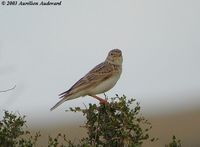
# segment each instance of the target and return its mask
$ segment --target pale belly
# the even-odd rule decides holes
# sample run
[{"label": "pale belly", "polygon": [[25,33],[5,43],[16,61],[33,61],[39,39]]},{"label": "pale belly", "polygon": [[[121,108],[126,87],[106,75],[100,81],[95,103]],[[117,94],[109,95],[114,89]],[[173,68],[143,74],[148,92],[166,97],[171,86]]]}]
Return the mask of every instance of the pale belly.
[{"label": "pale belly", "polygon": [[114,87],[114,86],[117,82],[120,76],[120,75],[121,74],[117,75],[108,79],[100,84],[93,88],[89,91],[89,94],[92,95],[103,93],[109,90]]}]

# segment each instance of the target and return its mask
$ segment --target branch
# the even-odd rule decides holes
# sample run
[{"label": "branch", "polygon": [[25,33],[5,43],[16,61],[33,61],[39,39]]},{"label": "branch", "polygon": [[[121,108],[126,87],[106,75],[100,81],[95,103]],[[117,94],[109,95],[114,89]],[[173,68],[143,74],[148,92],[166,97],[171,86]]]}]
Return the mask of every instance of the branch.
[{"label": "branch", "polygon": [[0,91],[1,92],[5,92],[10,91],[16,88],[16,86],[15,84],[12,88]]}]

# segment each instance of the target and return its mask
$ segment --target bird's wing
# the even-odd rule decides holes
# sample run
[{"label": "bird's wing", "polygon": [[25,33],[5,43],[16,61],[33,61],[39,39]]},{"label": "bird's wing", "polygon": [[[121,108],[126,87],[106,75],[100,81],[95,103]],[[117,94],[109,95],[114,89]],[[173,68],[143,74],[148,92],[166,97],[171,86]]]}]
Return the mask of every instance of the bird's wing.
[{"label": "bird's wing", "polygon": [[59,95],[60,97],[61,98],[66,97],[74,93],[80,92],[80,91],[91,88],[96,86],[103,81],[110,78],[113,74],[113,69],[112,65],[108,64],[107,62],[103,62],[95,67],[90,71],[82,78],[73,85],[69,90],[64,92]]}]

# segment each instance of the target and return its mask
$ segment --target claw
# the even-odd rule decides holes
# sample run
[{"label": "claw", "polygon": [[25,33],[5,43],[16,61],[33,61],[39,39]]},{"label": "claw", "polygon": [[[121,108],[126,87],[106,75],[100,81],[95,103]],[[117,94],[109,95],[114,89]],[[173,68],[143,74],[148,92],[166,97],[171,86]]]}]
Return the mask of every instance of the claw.
[{"label": "claw", "polygon": [[108,101],[103,99],[102,101],[101,99],[99,103],[102,104],[108,104]]},{"label": "claw", "polygon": [[107,100],[101,98],[95,95],[89,95],[92,97],[98,100],[99,100],[100,104],[107,104],[108,103]]}]

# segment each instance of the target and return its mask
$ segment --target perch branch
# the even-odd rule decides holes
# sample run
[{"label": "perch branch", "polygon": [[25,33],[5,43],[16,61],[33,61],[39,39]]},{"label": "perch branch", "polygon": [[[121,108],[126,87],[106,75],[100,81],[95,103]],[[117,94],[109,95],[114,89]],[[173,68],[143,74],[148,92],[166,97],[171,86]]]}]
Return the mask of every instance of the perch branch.
[{"label": "perch branch", "polygon": [[15,84],[12,88],[4,90],[1,90],[0,92],[5,92],[10,91],[16,88],[16,86]]}]

